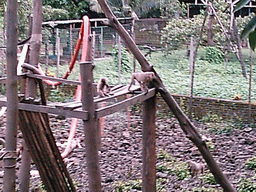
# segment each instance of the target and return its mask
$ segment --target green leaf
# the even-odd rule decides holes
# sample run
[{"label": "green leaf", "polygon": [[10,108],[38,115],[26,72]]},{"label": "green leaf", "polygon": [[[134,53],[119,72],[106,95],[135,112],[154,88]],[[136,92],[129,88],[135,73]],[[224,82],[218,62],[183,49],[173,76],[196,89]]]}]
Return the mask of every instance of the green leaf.
[{"label": "green leaf", "polygon": [[250,3],[250,0],[240,0],[236,5],[234,9],[234,13],[235,12],[239,10],[245,6],[249,1]]},{"label": "green leaf", "polygon": [[256,31],[254,31],[250,33],[249,36],[249,43],[252,50],[254,51],[256,42]]},{"label": "green leaf", "polygon": [[247,37],[250,32],[253,31],[256,25],[256,16],[254,16],[251,20],[245,27],[241,34],[241,38],[242,40]]}]

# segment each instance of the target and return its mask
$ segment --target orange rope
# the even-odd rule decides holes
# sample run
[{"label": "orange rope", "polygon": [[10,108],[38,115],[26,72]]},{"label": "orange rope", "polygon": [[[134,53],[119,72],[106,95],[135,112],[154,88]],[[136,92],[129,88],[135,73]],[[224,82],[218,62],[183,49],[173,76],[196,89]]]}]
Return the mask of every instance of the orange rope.
[{"label": "orange rope", "polygon": [[[89,18],[86,16],[84,16],[83,19],[83,24],[82,24],[80,32],[83,31],[83,32],[79,38],[81,42],[80,41],[80,46],[82,42],[82,51],[81,62],[85,62],[87,58],[88,45],[90,32],[90,25]],[[67,157],[70,152],[71,148],[72,141],[75,135],[76,131],[77,123],[78,119],[76,118],[72,118],[70,130],[66,148],[62,154],[60,155],[64,158]],[[81,101],[82,94],[82,90],[80,85],[78,85],[76,90],[75,97],[75,101]],[[79,75],[79,81],[81,81],[81,77]],[[76,50],[78,54],[79,51],[80,50]]]}]

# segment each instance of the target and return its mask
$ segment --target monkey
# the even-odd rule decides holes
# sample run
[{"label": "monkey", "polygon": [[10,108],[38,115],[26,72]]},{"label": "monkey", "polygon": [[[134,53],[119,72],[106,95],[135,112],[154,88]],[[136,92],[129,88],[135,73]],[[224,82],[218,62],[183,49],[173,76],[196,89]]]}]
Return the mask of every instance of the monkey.
[{"label": "monkey", "polygon": [[205,168],[203,164],[202,163],[198,163],[190,160],[189,162],[188,160],[189,167],[192,177],[196,176],[197,178],[198,174],[199,174],[204,172],[204,168]]},{"label": "monkey", "polygon": [[110,91],[110,87],[108,83],[107,84],[107,79],[104,77],[103,77],[98,81],[97,88],[97,92],[100,97],[110,96],[109,95]]},{"label": "monkey", "polygon": [[130,89],[135,78],[137,80],[139,84],[142,91],[145,91],[145,95],[146,93],[147,95],[148,91],[149,82],[152,81],[155,76],[154,72],[134,72],[133,74],[132,72],[131,81],[129,85],[128,90],[129,92],[130,90]]}]

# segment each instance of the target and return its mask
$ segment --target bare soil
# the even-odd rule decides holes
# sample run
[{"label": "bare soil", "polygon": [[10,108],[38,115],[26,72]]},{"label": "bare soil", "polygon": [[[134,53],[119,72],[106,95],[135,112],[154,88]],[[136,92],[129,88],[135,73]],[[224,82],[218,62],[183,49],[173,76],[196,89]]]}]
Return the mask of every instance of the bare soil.
[{"label": "bare soil", "polygon": [[[102,148],[99,152],[100,163],[103,191],[121,191],[121,187],[125,188],[125,182],[141,180],[142,158],[141,154],[142,148],[142,136],[141,132],[142,126],[142,120],[138,114],[131,117],[130,128],[127,127],[127,121],[125,113],[117,113],[106,117],[105,124],[104,133],[102,137]],[[241,129],[233,129],[231,132],[219,134],[209,132],[206,126],[200,123],[194,122],[200,133],[210,141],[212,153],[215,159],[219,164],[231,183],[236,187],[238,182],[242,178],[252,178],[255,174],[255,170],[250,170],[244,165],[249,157],[256,156],[256,132],[255,128],[245,127]],[[176,120],[170,117],[166,120],[158,118],[157,120],[156,141],[158,158],[160,153],[164,153],[176,161],[176,164],[181,164],[190,160],[205,163],[200,154],[191,141],[187,139]],[[84,192],[88,190],[88,176],[86,172],[86,160],[83,126],[82,121],[79,121],[77,129],[76,140],[76,147],[70,155],[65,160],[69,171],[76,184],[78,191]],[[215,192],[222,189],[217,185],[208,183],[197,177],[193,177],[189,176],[185,179],[179,180],[176,174],[167,170],[159,169],[168,159],[157,158],[157,177],[161,184],[158,185],[158,191],[191,191],[195,187],[199,188],[203,186],[207,188],[213,188]],[[55,116],[51,116],[51,126],[58,146],[63,152],[68,136],[70,119],[60,119]],[[32,163],[31,169],[34,171],[31,177],[31,191],[38,191],[40,179],[36,171],[36,166]],[[0,119],[0,138],[4,138],[4,132],[6,125],[6,119],[4,115]],[[132,188],[122,191],[141,191],[136,185]],[[3,174],[3,165],[0,160],[0,178]],[[19,148],[21,141],[22,133],[19,133],[18,138]],[[0,180],[0,189],[2,192],[3,182],[2,177]],[[20,159],[18,158],[17,169],[18,171],[20,164]],[[205,175],[208,171],[206,165]]]}]

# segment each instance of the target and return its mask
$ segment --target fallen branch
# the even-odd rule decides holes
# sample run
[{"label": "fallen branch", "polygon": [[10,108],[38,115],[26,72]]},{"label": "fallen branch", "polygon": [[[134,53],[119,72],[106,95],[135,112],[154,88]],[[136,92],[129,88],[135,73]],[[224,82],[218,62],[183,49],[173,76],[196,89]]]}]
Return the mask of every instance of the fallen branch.
[{"label": "fallen branch", "polygon": [[231,192],[235,191],[235,190],[228,181],[226,177],[222,172],[211,154],[205,143],[192,123],[188,118],[183,112],[180,107],[170,93],[163,84],[161,79],[154,69],[153,67],[141,52],[136,45],[133,39],[125,29],[119,22],[113,13],[110,9],[105,0],[97,0],[109,21],[109,25],[113,27],[126,44],[127,46],[133,54],[140,64],[142,71],[151,71],[155,73],[156,77],[155,82],[154,80],[154,85],[178,120],[182,128],[186,135],[198,148],[206,162],[210,170],[213,174],[216,180],[221,186],[225,191]]}]

